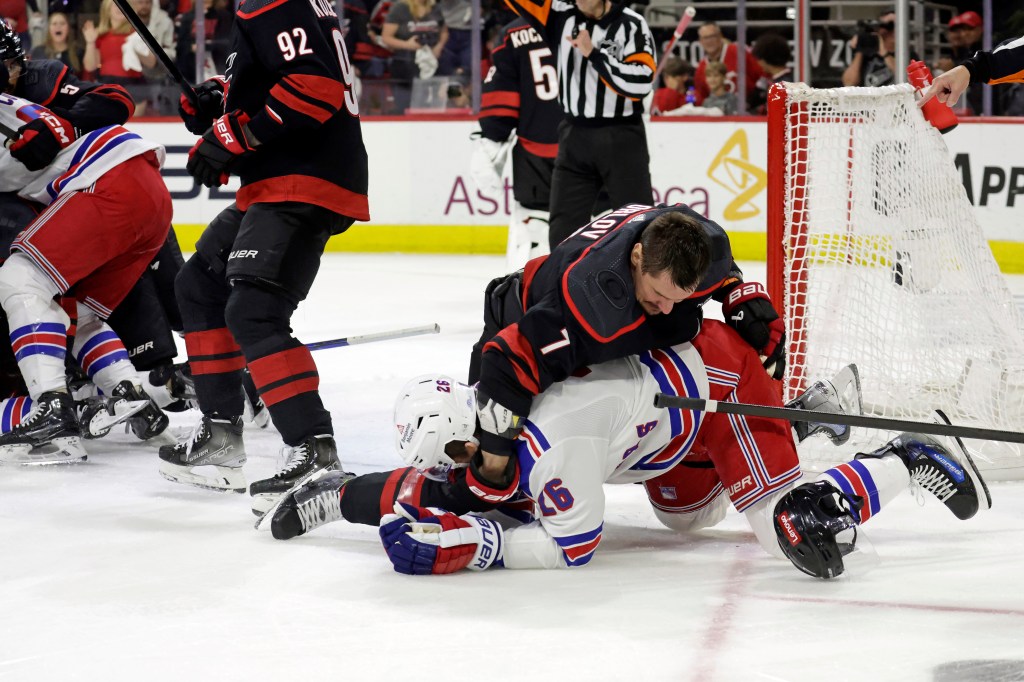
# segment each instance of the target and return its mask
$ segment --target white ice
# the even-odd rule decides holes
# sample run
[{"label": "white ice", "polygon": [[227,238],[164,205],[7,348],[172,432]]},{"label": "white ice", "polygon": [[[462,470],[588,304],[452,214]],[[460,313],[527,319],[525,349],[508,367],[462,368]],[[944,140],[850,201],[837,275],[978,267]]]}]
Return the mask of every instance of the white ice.
[{"label": "white ice", "polygon": [[[742,517],[732,513],[720,527],[691,537],[679,536],[657,524],[640,485],[609,486],[604,540],[590,566],[568,571],[495,571],[413,578],[393,573],[374,528],[336,523],[285,543],[253,529],[248,497],[192,489],[158,477],[155,447],[119,433],[89,444],[89,462],[75,466],[0,469],[0,680],[197,680],[601,680],[1024,680],[1024,486],[993,483],[994,509],[962,523],[933,498],[920,508],[908,492],[866,526],[881,561],[872,571],[827,582],[812,580],[760,550]],[[343,463],[358,473],[397,467],[389,424],[393,394],[407,378],[429,371],[445,371],[463,379],[469,350],[479,331],[483,285],[503,269],[502,259],[487,257],[328,255],[313,292],[295,316],[294,327],[304,341],[439,322],[441,335],[317,352],[323,396],[334,415]],[[250,481],[275,470],[280,437],[272,430],[246,432]],[[171,431],[184,432],[195,415],[174,415]],[[759,280],[763,264],[744,268]],[[1012,282],[1024,294],[1024,276]]]}]

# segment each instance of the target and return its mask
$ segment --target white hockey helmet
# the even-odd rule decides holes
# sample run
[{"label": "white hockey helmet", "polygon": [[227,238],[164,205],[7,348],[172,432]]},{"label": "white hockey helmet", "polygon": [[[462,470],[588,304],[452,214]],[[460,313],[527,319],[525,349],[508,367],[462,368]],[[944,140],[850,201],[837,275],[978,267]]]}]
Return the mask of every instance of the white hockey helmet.
[{"label": "white hockey helmet", "polygon": [[407,464],[423,471],[446,472],[456,464],[445,452],[445,447],[450,441],[476,442],[474,435],[476,424],[476,393],[472,387],[458,382],[446,375],[428,374],[414,378],[401,389],[394,408],[394,421],[396,428],[396,445],[400,455]]}]

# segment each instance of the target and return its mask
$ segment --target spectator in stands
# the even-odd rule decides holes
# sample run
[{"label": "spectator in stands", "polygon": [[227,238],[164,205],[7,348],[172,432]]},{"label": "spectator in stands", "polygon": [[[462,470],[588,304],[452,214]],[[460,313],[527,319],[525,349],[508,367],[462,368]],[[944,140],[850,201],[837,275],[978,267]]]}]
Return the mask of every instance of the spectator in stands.
[{"label": "spectator in stands", "polygon": [[[697,66],[694,81],[697,101],[700,105],[710,92],[705,76],[707,65],[713,62],[721,62],[725,65],[727,73],[727,87],[730,92],[737,92],[738,45],[725,40],[719,26],[712,22],[702,24],[698,31],[699,41],[705,54]],[[746,64],[745,93],[749,94],[755,89],[758,80],[764,75],[750,51],[744,46],[743,51]]]},{"label": "spectator in stands", "polygon": [[227,0],[202,0],[204,9],[204,32],[205,60],[201,74],[197,74],[196,63],[196,28],[195,3],[189,11],[179,15],[176,21],[176,63],[183,74],[200,82],[225,71],[227,58],[231,50],[231,30],[234,19],[233,5]]},{"label": "spectator in stands", "polygon": [[766,113],[767,94],[771,87],[775,83],[792,81],[793,74],[789,66],[792,56],[788,41],[780,35],[775,33],[764,33],[753,44],[751,51],[765,75],[759,82],[757,88],[749,101],[751,111],[762,115]]},{"label": "spectator in stands", "polygon": [[[976,52],[982,49],[983,29],[982,17],[974,11],[967,11],[953,17],[949,22],[947,36],[949,40],[952,52],[952,66],[961,64]],[[958,108],[958,113],[980,115],[982,111],[983,86],[980,82],[970,86],[967,90],[965,99],[961,100],[962,107]]]},{"label": "spectator in stands", "polygon": [[448,31],[440,10],[432,0],[401,0],[392,6],[383,25],[382,40],[385,46],[392,51],[391,70],[395,106],[398,113],[403,113],[410,104],[412,81],[417,78],[429,78],[436,72],[438,60],[448,38]]},{"label": "spectator in stands", "polygon": [[[146,25],[150,32],[167,55],[173,60],[176,54],[176,38],[174,22],[164,10],[152,0],[130,0],[130,5]],[[152,115],[177,113],[178,96],[180,92],[176,87],[172,87],[170,92],[166,92],[164,85],[171,81],[163,67],[155,57],[150,64],[147,60],[142,62],[144,79],[151,85],[147,99],[147,111]],[[138,34],[133,33],[129,40],[131,48],[142,54],[148,53],[148,49]]]},{"label": "spectator in stands", "polygon": [[30,31],[30,9],[32,18],[41,21],[42,18],[35,0],[0,0],[0,20],[3,20],[18,33],[22,45],[26,52],[30,50],[32,43]]},{"label": "spectator in stands", "polygon": [[[842,75],[843,86],[858,86],[877,87],[895,83],[895,10],[888,9],[879,14],[877,26],[866,27],[849,41],[849,45],[854,51],[853,59]],[[910,59],[918,59],[915,54],[911,51]]]},{"label": "spectator in stands", "polygon": [[82,30],[85,41],[83,60],[84,69],[92,75],[92,79],[101,83],[112,83],[124,86],[136,101],[135,116],[145,114],[145,101],[147,97],[143,68],[156,65],[156,57],[137,36],[133,42],[128,42],[135,32],[113,0],[101,0],[98,27],[91,20],[84,22]]},{"label": "spectator in stands", "polygon": [[687,61],[674,57],[669,57],[665,61],[661,74],[662,80],[664,85],[655,92],[651,108],[651,114],[658,115],[675,110],[684,105],[687,90],[693,86],[694,67]]},{"label": "spectator in stands", "polygon": [[44,43],[33,48],[30,54],[31,59],[54,59],[63,62],[76,75],[80,77],[83,73],[83,48],[75,35],[67,14],[61,11],[55,11],[50,13],[48,20],[48,29]]},{"label": "spectator in stands", "polygon": [[445,25],[448,30],[448,39],[439,57],[438,75],[468,75],[472,69],[472,53],[471,49],[472,35],[471,28],[472,6],[469,0],[440,0],[438,6],[444,18]]},{"label": "spectator in stands", "polygon": [[737,110],[737,102],[735,93],[729,91],[727,83],[727,70],[723,62],[713,62],[708,64],[705,70],[705,77],[709,93],[700,106],[706,109],[716,108],[724,115],[734,115]]}]

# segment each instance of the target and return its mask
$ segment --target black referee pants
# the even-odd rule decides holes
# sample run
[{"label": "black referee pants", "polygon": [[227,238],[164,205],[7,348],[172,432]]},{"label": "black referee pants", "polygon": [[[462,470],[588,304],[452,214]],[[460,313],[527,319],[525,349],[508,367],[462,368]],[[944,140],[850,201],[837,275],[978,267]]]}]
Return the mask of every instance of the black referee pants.
[{"label": "black referee pants", "polygon": [[552,179],[550,210],[550,245],[552,249],[580,227],[590,222],[595,202],[602,188],[606,189],[612,206],[617,208],[630,203],[653,204],[653,197],[649,167],[649,156],[644,126],[642,121],[605,125],[594,127],[565,120],[559,126],[559,147]]}]

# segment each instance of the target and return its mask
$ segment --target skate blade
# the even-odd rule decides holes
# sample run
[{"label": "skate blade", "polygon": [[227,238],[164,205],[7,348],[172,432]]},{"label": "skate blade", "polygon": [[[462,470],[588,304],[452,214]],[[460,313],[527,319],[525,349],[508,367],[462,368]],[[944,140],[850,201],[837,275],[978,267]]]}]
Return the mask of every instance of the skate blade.
[{"label": "skate blade", "polygon": [[244,473],[240,467],[236,468],[207,465],[198,468],[215,472],[215,477],[207,476],[197,472],[193,469],[161,461],[159,468],[160,475],[170,481],[208,490],[223,492],[245,493],[247,489]]},{"label": "skate blade", "polygon": [[[954,441],[960,454],[963,458],[965,467],[974,484],[975,490],[984,494],[978,494],[979,511],[991,509],[992,499],[990,491],[973,458],[969,453],[961,438],[953,436],[949,439]],[[951,426],[951,423],[944,411],[937,409],[933,411],[933,421]]]},{"label": "skate blade", "polygon": [[123,422],[148,406],[149,400],[143,401],[117,401],[114,405],[114,414],[104,411],[98,412],[89,422],[87,426],[90,437],[99,438],[108,434],[112,427]]},{"label": "skate blade", "polygon": [[81,438],[76,436],[56,438],[48,443],[34,447],[28,444],[20,444],[0,446],[0,463],[5,464],[28,465],[43,465],[66,464],[83,462],[87,460],[87,454],[81,442]]},{"label": "skate blade", "polygon": [[[262,523],[266,519],[272,519],[276,512],[287,500],[293,496],[298,489],[310,482],[316,481],[335,470],[331,469],[320,469],[296,484],[285,493],[276,496],[270,495],[261,495],[253,497],[252,509],[253,513],[258,516],[253,528],[260,531]],[[272,504],[264,511],[258,511],[257,506],[257,498],[274,498]]]}]

